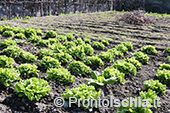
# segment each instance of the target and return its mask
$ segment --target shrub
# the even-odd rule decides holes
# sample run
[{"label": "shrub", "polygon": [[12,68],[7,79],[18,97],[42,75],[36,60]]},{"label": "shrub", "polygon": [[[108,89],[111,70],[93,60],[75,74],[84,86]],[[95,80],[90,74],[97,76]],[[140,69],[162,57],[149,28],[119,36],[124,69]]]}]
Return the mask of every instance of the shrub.
[{"label": "shrub", "polygon": [[82,45],[84,44],[83,40],[80,38],[76,39],[78,40],[74,40],[74,41],[77,46]]},{"label": "shrub", "polygon": [[17,33],[16,35],[15,33],[15,38],[24,39],[26,38],[24,34],[22,33]]},{"label": "shrub", "polygon": [[147,80],[149,81],[144,81],[144,87],[148,89],[152,89],[152,90],[157,92],[158,95],[160,93],[165,94],[166,90],[166,85],[161,84],[159,81],[160,80]]},{"label": "shrub", "polygon": [[57,68],[49,68],[51,69],[47,70],[47,73],[48,77],[47,77],[49,80],[56,81],[60,83],[74,83],[74,76],[70,74],[70,73],[67,69],[61,68],[55,69]]},{"label": "shrub", "polygon": [[64,35],[58,35],[56,38],[56,40],[60,41],[58,42],[63,42],[67,41],[67,37]]},{"label": "shrub", "polygon": [[134,65],[123,60],[117,60],[112,67],[113,67],[117,69],[121,72],[127,74],[125,75],[132,74],[134,76],[136,76],[136,67]]},{"label": "shrub", "polygon": [[82,46],[79,46],[71,48],[71,50],[69,52],[72,56],[74,59],[78,59],[83,60],[85,57],[84,47]]},{"label": "shrub", "polygon": [[87,57],[87,59],[88,60],[84,61],[84,63],[92,68],[92,67],[96,68],[102,66],[104,66],[104,64],[101,59],[96,56],[91,56],[93,57]]},{"label": "shrub", "polygon": [[36,30],[31,28],[26,28],[28,29],[25,29],[24,33],[26,37],[30,37],[36,35],[37,35],[36,32]]},{"label": "shrub", "polygon": [[17,45],[17,43],[10,38],[9,39],[5,39],[1,42],[0,43],[0,47],[6,47],[12,45]]},{"label": "shrub", "polygon": [[2,36],[7,37],[14,36],[14,35],[13,31],[6,31],[4,32],[3,32]]},{"label": "shrub", "polygon": [[102,42],[105,46],[109,45],[109,44],[108,40],[102,40]]},{"label": "shrub", "polygon": [[0,55],[0,68],[13,68],[13,64],[15,63],[13,59],[4,55]]},{"label": "shrub", "polygon": [[141,68],[141,64],[137,59],[136,61],[135,57],[131,57],[133,58],[129,58],[125,59],[125,61],[133,64],[137,69],[141,69],[142,67]]},{"label": "shrub", "polygon": [[122,44],[129,49],[127,50],[129,51],[133,49],[133,46],[131,42],[123,42]]},{"label": "shrub", "polygon": [[37,60],[37,56],[35,56],[29,52],[23,51],[21,52],[20,52],[18,57],[21,61],[22,62],[35,62]]},{"label": "shrub", "polygon": [[88,76],[86,75],[91,73],[91,69],[83,63],[79,61],[72,61],[74,62],[70,63],[68,68],[71,72],[73,75],[79,75],[82,76],[80,75],[84,76]]},{"label": "shrub", "polygon": [[128,49],[125,45],[124,47],[124,44],[120,44],[120,45],[114,47],[118,50],[116,51],[121,51],[123,53],[128,53]]},{"label": "shrub", "polygon": [[157,51],[154,46],[149,45],[144,47],[143,48],[142,46],[141,51],[147,54],[156,54],[157,52]]},{"label": "shrub", "polygon": [[19,74],[16,70],[7,68],[0,68],[0,84],[2,84],[7,87],[11,85],[12,85],[13,82],[19,80],[20,79],[19,75],[20,77],[20,72]]},{"label": "shrub", "polygon": [[71,47],[76,47],[76,45],[73,41],[71,42],[64,42],[63,45],[68,49],[73,48]]},{"label": "shrub", "polygon": [[50,41],[48,40],[39,40],[37,44],[35,45],[38,46],[45,47],[49,47],[50,45]]},{"label": "shrub", "polygon": [[[75,88],[70,89],[66,89],[66,93],[64,93],[63,92],[62,97],[68,100],[70,96],[71,97],[75,97],[77,99],[83,99],[81,100],[88,99],[93,99],[97,100],[100,95],[101,91],[98,91],[98,93],[95,89],[95,87],[86,85],[87,84],[82,84],[80,85],[79,85]],[[80,103],[81,105],[79,106],[84,107],[82,103]],[[84,105],[88,106],[87,103],[84,103]],[[89,109],[91,108],[87,108],[85,109]],[[76,104],[78,104],[77,102]],[[90,109],[89,111],[91,111]]]},{"label": "shrub", "polygon": [[24,30],[21,28],[17,26],[18,27],[14,27],[12,30],[15,34],[22,33],[24,33]]},{"label": "shrub", "polygon": [[3,53],[4,51],[7,55],[7,56],[11,57],[15,57],[22,51],[19,47],[15,46],[9,46],[5,49],[3,49]]},{"label": "shrub", "polygon": [[170,62],[170,56],[167,56],[166,60],[169,62]]},{"label": "shrub", "polygon": [[74,40],[75,38],[72,33],[67,33],[66,36],[68,41]]},{"label": "shrub", "polygon": [[84,42],[90,44],[91,43],[91,39],[84,38],[84,40],[83,38]]},{"label": "shrub", "polygon": [[160,64],[160,68],[163,69],[165,69],[170,70],[170,64],[167,64],[163,63],[165,64]]},{"label": "shrub", "polygon": [[61,67],[61,63],[56,59],[53,58],[49,56],[45,56],[45,58],[44,56],[40,62],[39,60],[38,66],[45,69],[46,70],[50,68],[60,68]]},{"label": "shrub", "polygon": [[112,54],[114,53],[108,52],[101,52],[98,57],[101,58],[101,59],[111,63],[114,61],[114,57],[116,57]]},{"label": "shrub", "polygon": [[34,101],[32,100],[37,100],[37,101],[41,99],[41,97],[43,97],[47,95],[50,91],[51,90],[51,86],[48,85],[48,82],[43,79],[39,79],[34,77],[29,79],[19,81],[15,86],[15,90],[19,97],[27,97],[29,100]]},{"label": "shrub", "polygon": [[105,45],[101,42],[92,42],[92,44],[93,48],[101,50],[104,50]]},{"label": "shrub", "polygon": [[149,60],[149,57],[147,56],[148,55],[141,52],[137,52],[133,54],[133,57],[136,57],[134,58],[143,64],[147,64]]},{"label": "shrub", "polygon": [[54,31],[48,31],[45,35],[46,38],[55,38],[57,35],[58,34]]},{"label": "shrub", "polygon": [[39,70],[38,72],[37,67],[36,65],[26,64],[22,64],[17,68],[21,74],[21,76],[25,77],[24,78],[36,77],[40,76],[38,74]]},{"label": "shrub", "polygon": [[39,29],[37,29],[36,32],[37,35],[43,35],[44,33]]},{"label": "shrub", "polygon": [[85,45],[81,45],[84,47],[84,51],[86,55],[92,56],[94,52],[94,49],[90,46],[92,45],[87,44],[83,44]]},{"label": "shrub", "polygon": [[[41,41],[42,40],[41,37],[37,36],[38,35],[33,35],[32,37],[31,35],[29,39],[28,37],[28,41],[32,43],[38,42]],[[40,43],[41,43],[42,42],[40,42]]]},{"label": "shrub", "polygon": [[65,52],[66,51],[66,47],[64,46],[60,43],[56,44],[54,44],[49,47],[56,53]]},{"label": "shrub", "polygon": [[66,53],[60,52],[62,53],[58,53],[54,54],[53,58],[56,58],[57,59],[63,64],[67,63],[73,60],[72,56]]},{"label": "shrub", "polygon": [[53,56],[53,54],[54,54],[52,50],[48,49],[40,49],[38,52],[38,56],[40,57],[49,56]]},{"label": "shrub", "polygon": [[156,75],[162,83],[164,83],[169,84],[170,82],[170,70],[163,69],[161,72],[161,70],[157,70],[157,74]]}]

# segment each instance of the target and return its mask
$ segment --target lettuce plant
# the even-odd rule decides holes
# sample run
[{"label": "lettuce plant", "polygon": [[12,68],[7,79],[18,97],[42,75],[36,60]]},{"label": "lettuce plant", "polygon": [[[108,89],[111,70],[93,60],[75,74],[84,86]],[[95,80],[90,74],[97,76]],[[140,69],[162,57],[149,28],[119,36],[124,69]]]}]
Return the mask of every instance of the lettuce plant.
[{"label": "lettuce plant", "polygon": [[87,59],[88,60],[84,61],[84,65],[85,64],[91,67],[91,68],[95,67],[94,68],[100,67],[105,65],[104,64],[102,60],[96,56],[90,56],[92,57],[87,57]]},{"label": "lettuce plant", "polygon": [[54,54],[52,50],[48,49],[40,49],[38,52],[38,56],[40,57],[49,56],[53,56],[53,54]]},{"label": "lettuce plant", "polygon": [[124,56],[123,52],[119,51],[115,48],[113,48],[106,51],[109,52],[113,54],[115,56],[113,57],[118,56],[124,57],[122,56]]},{"label": "lettuce plant", "polygon": [[71,47],[76,47],[76,44],[72,41],[70,42],[64,42],[63,45],[68,49],[73,48]]},{"label": "lettuce plant", "polygon": [[37,60],[38,56],[36,56],[30,53],[30,52],[23,51],[19,53],[18,57],[21,61],[22,62],[35,62]]},{"label": "lettuce plant", "polygon": [[46,38],[55,38],[57,35],[58,34],[54,31],[48,31],[45,35]]},{"label": "lettuce plant", "polygon": [[0,26],[0,33],[4,32],[3,31],[3,26]]},{"label": "lettuce plant", "polygon": [[5,39],[1,42],[0,43],[0,47],[2,47],[6,48],[8,46],[13,45],[17,45],[17,43],[10,38],[9,39]]},{"label": "lettuce plant", "polygon": [[38,72],[37,67],[36,65],[26,64],[22,64],[18,67],[17,68],[19,71],[22,77],[23,76],[25,78],[36,77],[40,76],[38,74],[39,70]]},{"label": "lettuce plant", "polygon": [[157,70],[157,74],[156,75],[162,83],[164,83],[169,84],[170,82],[170,70],[162,69],[164,70]]},{"label": "lettuce plant", "polygon": [[79,38],[75,40],[74,41],[77,46],[85,44],[83,40],[80,38]]},{"label": "lettuce plant", "polygon": [[32,35],[34,36],[30,36],[28,39],[29,42],[33,43],[38,42],[42,40],[41,37],[37,36],[38,35]]},{"label": "lettuce plant", "polygon": [[109,44],[108,40],[102,40],[102,42],[105,46],[109,45]]},{"label": "lettuce plant", "polygon": [[93,48],[101,50],[104,50],[105,46],[102,42],[94,42],[96,41],[92,42],[92,44]]},{"label": "lettuce plant", "polygon": [[44,33],[39,29],[37,29],[36,32],[37,35],[41,35],[41,37]]},{"label": "lettuce plant", "polygon": [[141,64],[137,59],[136,61],[135,57],[133,57],[125,59],[125,61],[133,64],[137,69],[141,69],[142,67],[141,68]]},{"label": "lettuce plant", "polygon": [[22,33],[17,33],[16,35],[15,33],[15,38],[21,39],[25,39],[26,38],[24,34]]},{"label": "lettuce plant", "polygon": [[13,68],[13,65],[15,62],[13,59],[4,55],[0,55],[0,68]]},{"label": "lettuce plant", "polygon": [[[101,91],[96,92],[98,91],[96,91],[94,86],[89,86],[85,84],[80,84],[82,85],[79,85],[75,88],[70,89],[66,89],[66,93],[63,93],[62,96],[64,98],[67,100],[70,98],[68,97],[75,97],[77,99],[83,99],[81,100],[88,99],[95,99],[97,100],[100,95]],[[92,104],[92,108],[84,108],[87,109],[90,111],[92,111],[93,107],[95,106],[93,105]],[[81,105],[79,106],[83,107],[82,103],[80,103]],[[87,105],[87,103],[84,104]],[[76,104],[78,104],[77,102]]]},{"label": "lettuce plant", "polygon": [[169,62],[170,62],[170,56],[167,56],[166,60]]},{"label": "lettuce plant", "polygon": [[66,53],[60,52],[62,53],[57,53],[53,55],[54,56],[52,57],[57,59],[63,64],[70,62],[73,60],[72,56],[67,53]]},{"label": "lettuce plant", "polygon": [[47,95],[50,91],[51,90],[51,86],[48,85],[48,82],[43,79],[39,79],[34,77],[29,79],[19,81],[15,86],[15,90],[19,97],[26,97],[30,100],[32,101],[35,100],[37,101],[41,99],[41,97],[43,97]]},{"label": "lettuce plant", "polygon": [[114,47],[118,50],[116,51],[121,51],[123,53],[128,53],[128,49],[124,44],[120,44],[120,45]]},{"label": "lettuce plant", "polygon": [[51,45],[52,45],[59,42],[57,39],[53,38],[50,38],[48,39]]},{"label": "lettuce plant", "polygon": [[160,80],[147,80],[149,81],[144,81],[144,87],[148,89],[153,89],[151,90],[156,91],[157,95],[158,94],[160,93],[165,94],[166,90],[166,85],[163,85],[163,84],[158,81]]},{"label": "lettuce plant", "polygon": [[67,33],[66,36],[68,41],[74,40],[75,38],[72,33]]},{"label": "lettuce plant", "polygon": [[49,47],[56,53],[65,52],[66,51],[66,47],[61,44],[62,43],[56,43],[58,44],[54,44]]},{"label": "lettuce plant", "polygon": [[149,60],[149,57],[147,56],[148,55],[141,52],[137,52],[133,54],[133,57],[136,57],[134,58],[143,64],[147,64]]},{"label": "lettuce plant", "polygon": [[122,44],[129,49],[127,50],[129,51],[133,49],[133,46],[131,42],[123,42]]},{"label": "lettuce plant", "polygon": [[134,65],[123,60],[118,60],[111,66],[117,69],[121,72],[127,74],[125,75],[132,74],[134,76],[136,76],[136,67]]},{"label": "lettuce plant", "polygon": [[17,46],[9,46],[5,49],[3,49],[3,52],[7,54],[7,56],[12,57],[16,57],[22,50]]},{"label": "lettuce plant", "polygon": [[166,49],[165,48],[165,52],[170,53],[170,47]]},{"label": "lettuce plant", "polygon": [[47,79],[54,81],[57,81],[59,83],[74,83],[74,76],[70,74],[70,73],[67,69],[61,68],[56,69],[58,68],[49,68],[51,69],[47,70],[47,72],[46,72],[48,76]]},{"label": "lettuce plant", "polygon": [[71,54],[74,59],[78,59],[83,60],[85,58],[85,54],[84,47],[82,46],[79,46],[71,48],[71,51],[70,49],[69,54]]},{"label": "lettuce plant", "polygon": [[68,68],[71,72],[73,75],[81,75],[79,76],[83,75],[81,76],[86,76],[91,73],[91,68],[90,68],[86,65],[83,63],[79,61],[73,61],[73,62],[69,64]]},{"label": "lettuce plant", "polygon": [[102,52],[97,56],[100,58],[103,60],[104,60],[111,63],[114,61],[114,57],[116,57],[112,54],[114,53],[108,52]]},{"label": "lettuce plant", "polygon": [[56,40],[60,41],[58,42],[63,42],[67,41],[67,37],[64,35],[58,35],[56,38]]},{"label": "lettuce plant", "polygon": [[15,26],[12,30],[15,34],[22,33],[24,33],[24,30],[18,26],[16,28]]},{"label": "lettuce plant", "polygon": [[19,80],[20,78],[20,73],[13,69],[5,68],[0,68],[0,84],[2,84],[7,87],[11,85],[12,85],[13,82]]},{"label": "lettuce plant", "polygon": [[24,33],[26,37],[31,37],[29,36],[37,35],[36,32],[36,30],[31,28],[26,28],[28,29],[25,29]]},{"label": "lettuce plant", "polygon": [[50,41],[48,40],[39,40],[36,45],[37,46],[45,47],[49,47],[50,45]]},{"label": "lettuce plant", "polygon": [[91,39],[85,38],[83,39],[85,43],[90,44],[91,43]]},{"label": "lettuce plant", "polygon": [[81,45],[84,47],[84,51],[86,55],[92,56],[94,52],[94,49],[90,46],[92,45],[86,44]]},{"label": "lettuce plant", "polygon": [[53,58],[49,56],[45,56],[45,58],[44,56],[40,62],[39,60],[38,66],[45,69],[46,70],[50,68],[60,68],[61,67],[61,63],[56,59]]},{"label": "lettuce plant", "polygon": [[16,35],[12,32],[14,31],[7,31],[3,32],[2,36],[7,37],[13,36]]},{"label": "lettuce plant", "polygon": [[165,69],[170,70],[170,64],[167,64],[163,63],[165,64],[160,64],[160,68],[163,69]]},{"label": "lettuce plant", "polygon": [[144,47],[143,48],[142,46],[141,51],[147,54],[156,54],[157,52],[157,51],[154,46],[149,45]]},{"label": "lettuce plant", "polygon": [[11,25],[6,25],[8,24],[4,25],[3,26],[3,32],[8,31],[12,31],[13,29],[13,28],[9,26]]}]

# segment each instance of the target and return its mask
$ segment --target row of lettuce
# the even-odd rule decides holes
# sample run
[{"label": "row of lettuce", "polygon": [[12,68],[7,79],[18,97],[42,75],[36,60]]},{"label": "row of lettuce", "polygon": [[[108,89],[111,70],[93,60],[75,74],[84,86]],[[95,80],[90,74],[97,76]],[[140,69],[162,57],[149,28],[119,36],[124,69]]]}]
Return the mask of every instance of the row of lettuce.
[{"label": "row of lettuce", "polygon": [[[15,81],[19,81],[15,86],[15,90],[20,97],[26,97],[30,100],[38,100],[49,93],[51,88],[46,80],[35,78],[39,76],[39,70],[36,68],[41,68],[45,70],[48,76],[45,78],[48,80],[55,81],[59,83],[74,83],[74,76],[87,76],[91,75],[93,79],[87,79],[89,82],[72,89],[67,89],[66,92],[62,96],[67,99],[70,97],[76,97],[82,99],[97,99],[100,95],[101,91],[97,92],[94,87],[95,86],[100,87],[109,84],[113,84],[117,82],[125,83],[125,76],[131,75],[136,76],[136,71],[141,69],[143,64],[147,64],[149,59],[148,54],[156,54],[157,50],[152,46],[146,46],[141,48],[141,52],[137,52],[133,54],[131,58],[129,58],[122,60],[117,60],[112,66],[105,69],[102,74],[94,70],[103,66],[104,66],[104,62],[112,63],[117,56],[122,57],[129,51],[133,49],[132,44],[128,42],[118,45],[111,49],[109,49],[105,52],[101,52],[99,55],[93,56],[94,52],[94,49],[105,50],[105,46],[109,45],[108,41],[103,40],[100,42],[95,41],[93,42],[89,39],[76,38],[70,33],[63,35],[58,35],[53,31],[48,31],[45,35],[46,40],[44,40],[38,35],[43,35],[42,30],[37,30],[30,28],[23,30],[22,28],[16,27],[13,28],[8,25],[3,25],[5,26],[0,26],[0,31],[4,37],[11,37],[22,39],[26,39],[30,43],[34,43],[35,46],[47,47],[51,49],[40,49],[37,56],[25,51],[21,50],[17,44],[17,42],[11,38],[3,40],[0,44],[0,47],[4,47],[3,52],[8,56],[2,55],[0,57],[0,68],[1,66],[0,75],[0,83],[6,86],[10,86]],[[152,102],[153,98],[157,98],[157,94],[165,94],[166,90],[166,85],[161,84],[163,83],[168,84],[170,81],[170,77],[169,64],[161,64],[160,68],[164,70],[158,70],[157,76],[162,83],[157,80],[149,80],[144,82],[144,87],[148,89],[148,92],[141,92],[140,94],[143,99],[150,99],[150,104],[154,103]],[[120,106],[119,112],[137,111],[135,112],[145,111],[152,112],[150,107],[146,108],[121,108]],[[11,58],[17,58],[22,64],[14,69],[12,65],[16,62]],[[41,60],[38,61],[37,65],[27,64],[29,63],[37,61],[38,56]],[[69,63],[67,70],[61,66],[68,63]],[[22,77],[27,80],[21,80],[20,76]],[[89,56],[84,60],[87,54]]]}]

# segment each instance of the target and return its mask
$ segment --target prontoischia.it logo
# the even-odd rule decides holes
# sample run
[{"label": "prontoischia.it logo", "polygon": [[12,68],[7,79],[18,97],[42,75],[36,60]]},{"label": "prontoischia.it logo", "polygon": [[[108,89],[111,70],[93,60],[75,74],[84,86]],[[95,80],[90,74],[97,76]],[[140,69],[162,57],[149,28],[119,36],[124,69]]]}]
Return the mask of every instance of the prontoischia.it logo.
[{"label": "prontoischia.it logo", "polygon": [[[103,107],[109,108],[110,107],[117,107],[117,108],[121,106],[124,107],[129,107],[127,106],[134,107],[141,107],[145,108],[150,107],[160,107],[160,99],[158,98],[154,100],[153,99],[153,104],[151,105],[149,101],[150,100],[145,99],[135,98],[129,97],[131,98],[121,100],[119,99],[113,99],[113,97],[111,97],[108,99],[99,99],[101,98],[95,99],[78,99],[75,97],[69,97],[68,102],[68,107],[72,107],[73,104],[77,104],[79,108],[80,107],[86,107],[86,108],[90,107],[94,107],[98,108]],[[63,107],[65,102],[65,100],[61,97],[56,97],[54,101],[54,105],[57,107]]]}]

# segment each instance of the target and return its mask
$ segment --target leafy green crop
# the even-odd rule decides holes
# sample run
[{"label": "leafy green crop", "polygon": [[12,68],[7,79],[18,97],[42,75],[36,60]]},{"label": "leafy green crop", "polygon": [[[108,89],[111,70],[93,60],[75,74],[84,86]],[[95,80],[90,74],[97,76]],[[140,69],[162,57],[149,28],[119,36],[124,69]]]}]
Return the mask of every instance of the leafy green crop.
[{"label": "leafy green crop", "polygon": [[72,56],[67,53],[66,53],[60,52],[62,53],[57,53],[53,55],[54,56],[52,57],[57,59],[63,64],[70,62],[73,60]]},{"label": "leafy green crop", "polygon": [[165,48],[165,52],[170,53],[170,47],[166,49]]},{"label": "leafy green crop", "polygon": [[85,44],[83,40],[81,38],[77,38],[79,39],[74,40],[74,42],[77,46]]},{"label": "leafy green crop", "polygon": [[84,61],[84,65],[85,64],[91,67],[92,69],[93,67],[96,68],[103,66],[104,66],[104,64],[102,60],[96,56],[90,56],[92,57],[87,57],[87,59],[88,60]]},{"label": "leafy green crop", "polygon": [[27,97],[29,100],[34,101],[32,100],[37,100],[37,101],[41,99],[41,97],[43,97],[47,95],[50,91],[51,90],[51,86],[48,85],[48,82],[43,79],[39,79],[34,77],[29,79],[19,81],[15,86],[15,90],[19,97]]},{"label": "leafy green crop", "polygon": [[16,35],[12,32],[14,31],[7,31],[3,32],[2,36],[7,37],[13,36]]},{"label": "leafy green crop", "polygon": [[11,25],[6,25],[8,24],[4,25],[3,26],[3,32],[8,31],[12,31],[13,29],[13,28],[9,26]]},{"label": "leafy green crop", "polygon": [[101,52],[98,57],[101,58],[101,59],[111,63],[114,61],[115,55],[114,57],[113,53],[109,52]]},{"label": "leafy green crop", "polygon": [[22,51],[19,47],[15,46],[9,46],[5,49],[3,49],[3,53],[4,51],[7,55],[7,56],[11,57],[15,57]]},{"label": "leafy green crop", "polygon": [[0,26],[0,33],[4,32],[3,31],[3,26]]},{"label": "leafy green crop", "polygon": [[60,41],[58,42],[63,42],[67,41],[67,37],[64,35],[58,35],[56,38],[56,40]]},{"label": "leafy green crop", "polygon": [[94,52],[94,49],[90,46],[92,45],[86,44],[81,45],[84,47],[84,51],[86,55],[92,56]]},{"label": "leafy green crop", "polygon": [[109,45],[109,44],[108,40],[102,40],[102,42],[105,46]]},{"label": "leafy green crop", "polygon": [[74,40],[75,38],[72,33],[67,33],[66,36],[68,41]]},{"label": "leafy green crop", "polygon": [[114,56],[115,58],[115,56],[119,56],[123,57],[124,54],[120,51],[119,52],[116,48],[112,48],[114,49],[110,49],[106,51],[109,52],[113,54]]},{"label": "leafy green crop", "polygon": [[16,28],[15,26],[12,30],[15,34],[22,33],[24,33],[24,30],[18,26]]},{"label": "leafy green crop", "polygon": [[21,39],[25,39],[26,38],[24,34],[22,33],[17,33],[16,35],[15,33],[15,38]]},{"label": "leafy green crop", "polygon": [[92,44],[93,48],[101,50],[104,50],[105,46],[102,42],[94,42],[96,41],[92,42]]},{"label": "leafy green crop", "polygon": [[50,50],[51,49],[56,53],[65,52],[66,51],[66,47],[61,44],[62,43],[56,43],[58,44],[54,44],[50,46]]},{"label": "leafy green crop", "polygon": [[91,39],[86,38],[82,39],[85,41],[83,42],[90,44],[91,43]]},{"label": "leafy green crop", "polygon": [[38,46],[45,47],[49,47],[50,45],[50,41],[48,40],[39,40],[37,44],[35,45]]},{"label": "leafy green crop", "polygon": [[30,36],[28,39],[29,42],[33,43],[38,42],[42,40],[41,37],[37,36],[38,35],[32,35],[34,36]]},{"label": "leafy green crop", "polygon": [[144,81],[144,87],[148,89],[152,89],[152,90],[157,92],[157,94],[161,93],[165,94],[166,90],[166,85],[161,84],[159,81],[160,80],[147,80],[149,81]]},{"label": "leafy green crop", "polygon": [[40,49],[38,52],[38,56],[40,57],[49,56],[53,56],[53,54],[54,54],[52,50],[48,49]]},{"label": "leafy green crop", "polygon": [[162,83],[164,83],[169,84],[170,82],[170,70],[163,69],[161,72],[161,70],[157,70],[157,75],[156,75]]},{"label": "leafy green crop", "polygon": [[21,76],[25,77],[24,78],[36,77],[40,76],[38,74],[39,70],[38,72],[37,67],[36,65],[26,64],[22,64],[17,68],[21,74]]},{"label": "leafy green crop", "polygon": [[72,41],[70,42],[64,42],[63,45],[68,49],[73,48],[71,47],[76,47],[76,44]]},{"label": "leafy green crop", "polygon": [[170,64],[167,64],[163,63],[165,64],[160,64],[160,68],[163,69],[165,69],[170,70]]},{"label": "leafy green crop", "polygon": [[11,85],[12,85],[13,82],[19,80],[20,78],[20,72],[19,74],[16,70],[7,68],[0,68],[0,84],[2,84],[7,87]]},{"label": "leafy green crop", "polygon": [[31,28],[26,28],[28,29],[25,29],[24,33],[26,37],[30,37],[34,35],[38,35],[36,34],[36,30]]},{"label": "leafy green crop", "polygon": [[44,33],[39,29],[37,29],[36,32],[37,35],[43,35]]},{"label": "leafy green crop", "polygon": [[38,66],[45,69],[46,70],[50,68],[60,68],[61,67],[61,63],[56,59],[53,58],[49,56],[46,56],[42,58],[42,61],[39,61]]},{"label": "leafy green crop", "polygon": [[129,49],[127,50],[129,51],[133,49],[133,46],[131,42],[123,42],[122,44]]},{"label": "leafy green crop", "polygon": [[10,38],[9,39],[5,39],[1,42],[0,43],[0,47],[4,47],[4,48],[11,45],[17,45],[17,43]]},{"label": "leafy green crop", "polygon": [[48,31],[45,35],[46,38],[55,38],[57,35],[58,34],[54,31]]},{"label": "leafy green crop", "polygon": [[48,39],[51,45],[56,43],[59,42],[56,38],[50,38]]},{"label": "leafy green crop", "polygon": [[131,57],[133,58],[129,58],[125,59],[125,61],[133,64],[137,69],[141,69],[142,67],[141,68],[141,64],[137,59],[136,61],[135,57]]},{"label": "leafy green crop", "polygon": [[[63,92],[62,97],[68,100],[70,96],[71,97],[75,97],[77,99],[83,99],[81,100],[88,99],[95,99],[97,100],[100,95],[101,91],[96,92],[98,91],[96,91],[94,86],[89,86],[85,84],[80,84],[82,85],[79,85],[75,88],[70,89],[66,89],[66,93],[64,93]],[[91,111],[94,106],[93,104],[92,107],[92,108],[86,108],[84,109],[89,109],[89,111]],[[83,107],[82,103],[80,103],[81,105],[79,106]],[[87,103],[84,104],[87,106]],[[74,101],[73,99],[72,101]]]},{"label": "leafy green crop", "polygon": [[4,55],[0,55],[0,68],[13,68],[13,64],[15,63],[13,59],[9,57],[8,59],[8,57]]},{"label": "leafy green crop", "polygon": [[116,51],[121,51],[123,53],[128,53],[128,49],[124,44],[120,44],[120,45],[114,47],[118,50]]},{"label": "leafy green crop", "polygon": [[73,62],[69,64],[68,68],[71,72],[73,75],[81,75],[79,76],[83,75],[81,76],[86,76],[91,73],[91,68],[90,68],[86,65],[83,63],[79,61],[73,61]]},{"label": "leafy green crop", "polygon": [[74,76],[70,74],[70,73],[67,69],[61,68],[55,69],[57,68],[49,68],[51,69],[47,70],[47,72],[46,72],[48,76],[47,79],[54,81],[57,81],[59,83],[74,83]]},{"label": "leafy green crop", "polygon": [[133,54],[133,57],[136,57],[134,58],[143,64],[147,64],[149,60],[149,57],[147,56],[148,55],[141,52],[137,52]]},{"label": "leafy green crop", "polygon": [[166,60],[169,62],[170,62],[170,56],[167,56]]},{"label": "leafy green crop", "polygon": [[38,57],[30,53],[30,52],[23,51],[19,53],[18,58],[23,62],[35,62],[36,61]]},{"label": "leafy green crop", "polygon": [[143,47],[142,46],[141,51],[148,54],[156,54],[157,52],[157,51],[154,46],[148,45],[148,46]]},{"label": "leafy green crop", "polygon": [[132,74],[134,76],[136,76],[136,67],[134,65],[123,60],[118,60],[111,66],[117,69],[121,72],[127,74],[125,75]]},{"label": "leafy green crop", "polygon": [[74,47],[70,49],[69,54],[71,54],[74,59],[78,59],[83,60],[85,58],[85,54],[84,47],[82,46],[76,46],[78,47]]}]

